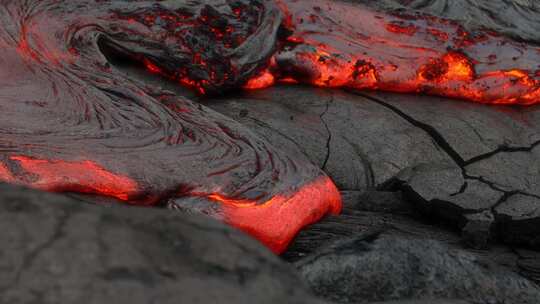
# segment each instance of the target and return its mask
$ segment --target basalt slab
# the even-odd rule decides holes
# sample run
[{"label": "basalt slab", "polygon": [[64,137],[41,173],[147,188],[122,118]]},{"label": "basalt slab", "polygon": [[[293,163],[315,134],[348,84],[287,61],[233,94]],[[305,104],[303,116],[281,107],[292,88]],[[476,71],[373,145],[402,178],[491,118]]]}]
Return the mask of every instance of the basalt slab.
[{"label": "basalt slab", "polygon": [[375,234],[368,236],[352,238],[335,242],[297,263],[297,267],[308,283],[317,294],[339,303],[368,303],[372,301],[387,301],[403,299],[415,300],[421,303],[438,303],[436,299],[459,299],[466,303],[536,303],[540,293],[537,285],[504,268],[489,262],[482,261],[471,254],[460,250],[452,249],[437,241],[429,239],[400,237],[384,234]]},{"label": "basalt slab", "polygon": [[361,192],[375,188],[390,190],[405,190],[406,198],[428,217],[443,221],[462,230],[464,239],[473,248],[487,248],[491,242],[500,240],[516,245],[537,246],[537,236],[540,231],[536,209],[538,205],[538,142],[540,135],[537,125],[539,108],[489,107],[442,98],[389,94],[314,90],[303,86],[279,87],[204,101],[211,108],[237,120],[291,155],[303,155],[325,170],[341,190]]},{"label": "basalt slab", "polygon": [[[450,158],[449,162],[430,162],[420,163],[399,173],[395,180],[400,184],[397,188],[405,190],[409,199],[428,214],[452,222],[462,229],[465,237],[471,241],[471,245],[480,248],[485,247],[488,240],[500,240],[512,244],[539,247],[536,235],[540,232],[535,211],[539,205],[538,160],[539,130],[535,123],[540,112],[538,107],[520,108],[498,107],[478,108],[474,105],[461,103],[454,104],[449,100],[380,94],[367,95],[425,131]],[[435,99],[440,106],[433,106]]]},{"label": "basalt slab", "polygon": [[327,173],[341,190],[364,190],[382,185],[401,171],[420,162],[441,162],[450,161],[450,157],[433,142],[430,136],[389,109],[367,98],[341,91],[330,91],[301,86],[279,86],[260,91],[247,92],[243,94],[203,101],[205,105],[238,121],[269,141],[292,155],[304,155]]},{"label": "basalt slab", "polygon": [[135,207],[131,208],[117,206],[107,207],[91,205],[64,196],[9,186],[2,184],[0,188],[0,281],[0,303],[154,303],[323,303],[313,297],[290,267],[253,239],[238,231],[206,217],[187,215],[161,210]]}]

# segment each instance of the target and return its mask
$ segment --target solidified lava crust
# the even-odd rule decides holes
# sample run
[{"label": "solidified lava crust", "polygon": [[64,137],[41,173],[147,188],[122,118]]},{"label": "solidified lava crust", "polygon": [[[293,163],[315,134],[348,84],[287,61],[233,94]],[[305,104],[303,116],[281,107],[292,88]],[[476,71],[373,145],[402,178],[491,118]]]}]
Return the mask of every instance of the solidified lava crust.
[{"label": "solidified lava crust", "polygon": [[67,191],[104,195],[138,205],[154,205],[165,201],[169,207],[204,213],[227,222],[253,235],[277,253],[282,252],[300,229],[329,213],[339,213],[342,204],[339,192],[327,176],[303,157],[288,155],[272,146],[238,123],[189,100],[139,83],[110,65],[103,51],[137,60],[151,72],[164,75],[202,94],[212,94],[235,88],[262,88],[278,82],[310,84],[325,87],[341,87],[435,94],[494,104],[532,104],[540,101],[539,66],[540,50],[534,46],[515,42],[490,32],[470,33],[454,22],[425,15],[386,14],[359,6],[327,1],[280,1],[235,0],[194,1],[28,0],[0,0],[0,111],[0,180],[50,191]]}]

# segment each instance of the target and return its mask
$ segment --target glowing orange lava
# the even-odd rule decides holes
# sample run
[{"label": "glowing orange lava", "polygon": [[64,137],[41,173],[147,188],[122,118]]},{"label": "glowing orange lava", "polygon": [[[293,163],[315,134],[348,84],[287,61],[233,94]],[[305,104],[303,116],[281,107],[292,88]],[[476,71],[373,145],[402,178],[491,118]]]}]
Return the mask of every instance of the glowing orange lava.
[{"label": "glowing orange lava", "polygon": [[18,179],[9,173],[5,167],[0,167],[0,178],[9,181],[11,175],[11,182],[23,184],[37,189],[56,192],[75,192],[104,195],[127,201],[130,197],[138,192],[138,185],[132,180],[127,177],[118,175],[110,172],[95,163],[91,161],[70,162],[61,160],[51,160],[35,159],[23,156],[12,156],[10,159],[19,163],[22,169],[26,171],[24,176]]},{"label": "glowing orange lava", "polygon": [[235,88],[258,89],[281,83],[303,83],[321,87],[431,94],[463,99],[480,103],[529,105],[540,103],[540,49],[533,45],[512,40],[488,31],[469,32],[455,22],[426,15],[400,12],[385,13],[341,1],[317,0],[236,0],[217,5],[204,1],[135,1],[126,6],[124,1],[97,1],[93,0],[45,1],[29,10],[23,1],[9,0],[1,4],[9,9],[0,10],[0,43],[4,54],[0,70],[0,107],[5,116],[0,122],[2,134],[0,161],[0,180],[49,191],[90,193],[111,197],[134,204],[151,205],[168,200],[188,198],[202,200],[201,209],[210,205],[217,217],[257,238],[277,253],[282,253],[298,231],[329,213],[336,214],[341,210],[340,194],[332,181],[306,159],[280,151],[239,124],[189,100],[142,85],[110,66],[102,52],[106,49],[140,62],[149,72],[165,76],[202,94],[218,93]]},{"label": "glowing orange lava", "polygon": [[[191,192],[189,196],[200,196],[217,203],[222,211],[224,221],[255,237],[277,254],[282,253],[301,228],[313,223],[328,214],[336,214],[340,213],[342,206],[340,193],[330,179],[325,176],[321,176],[291,192],[279,194],[274,196],[266,202],[261,203],[256,200],[238,199],[232,199],[217,193],[204,194]],[[109,196],[124,201],[133,200],[140,190],[136,182],[127,177],[112,173],[91,161],[67,162],[69,161],[35,159],[23,156],[13,156],[9,159],[18,163],[23,172],[16,176],[4,165],[0,163],[0,180],[11,183],[24,185],[37,189],[55,192],[76,192]]]},{"label": "glowing orange lava", "polygon": [[241,199],[240,200],[227,198],[222,195],[216,194],[205,195],[206,198],[220,204],[226,222],[253,236],[269,247],[274,253],[279,254],[283,252],[301,228],[316,222],[327,214],[340,214],[342,206],[341,195],[331,180],[325,176],[321,176],[314,181],[302,186],[296,192],[279,194],[262,204],[252,201]]},{"label": "glowing orange lava", "polygon": [[[248,81],[248,87],[255,88],[269,86],[284,79],[325,87],[346,87],[350,88],[415,93],[424,93],[470,100],[476,102],[495,104],[514,104],[527,105],[540,103],[540,83],[536,66],[531,67],[530,62],[540,63],[540,49],[530,45],[514,42],[495,33],[484,31],[469,33],[455,22],[426,15],[408,15],[398,13],[387,15],[357,5],[321,0],[308,1],[281,1],[280,5],[292,23],[284,25],[293,32],[287,39],[286,47],[275,56],[276,64],[272,70],[274,81],[262,81],[257,78]],[[265,79],[272,79],[270,75],[264,74]],[[501,54],[497,57],[493,52]]]},{"label": "glowing orange lava", "polygon": [[256,89],[260,89],[272,86],[275,82],[275,77],[270,71],[266,70],[264,72],[257,77],[249,79],[247,83],[245,84],[243,88],[246,89],[251,90]]}]

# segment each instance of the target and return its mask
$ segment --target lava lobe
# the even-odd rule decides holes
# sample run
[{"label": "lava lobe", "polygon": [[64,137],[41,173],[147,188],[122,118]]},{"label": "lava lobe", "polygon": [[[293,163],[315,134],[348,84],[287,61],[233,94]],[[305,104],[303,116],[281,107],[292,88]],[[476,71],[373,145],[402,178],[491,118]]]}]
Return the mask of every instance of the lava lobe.
[{"label": "lava lobe", "polygon": [[238,123],[192,101],[141,83],[122,73],[109,63],[103,52],[131,58],[146,66],[150,72],[162,74],[203,94],[213,94],[236,88],[260,88],[279,82],[301,82],[318,86],[430,93],[488,103],[534,104],[540,100],[537,66],[540,61],[540,50],[530,45],[514,42],[490,32],[469,33],[454,22],[424,15],[386,14],[359,6],[327,1],[201,0],[194,1],[44,0],[0,0],[0,111],[0,180],[50,191],[75,192],[104,195],[137,205],[165,205],[171,208],[207,214],[248,232],[278,253],[283,251],[299,229],[341,209],[341,196],[330,179],[302,156],[285,154]]},{"label": "lava lobe", "polygon": [[[311,1],[287,1],[286,12],[290,21],[288,28],[291,34],[275,56],[262,76],[269,80],[266,85],[282,79],[325,87],[341,87],[411,93],[423,93],[458,98],[480,103],[529,105],[540,103],[540,48],[526,43],[513,41],[491,31],[484,30],[469,32],[457,22],[419,13],[398,11],[386,13],[351,4],[335,1],[315,0]],[[260,87],[259,83],[253,81],[246,87]]]}]

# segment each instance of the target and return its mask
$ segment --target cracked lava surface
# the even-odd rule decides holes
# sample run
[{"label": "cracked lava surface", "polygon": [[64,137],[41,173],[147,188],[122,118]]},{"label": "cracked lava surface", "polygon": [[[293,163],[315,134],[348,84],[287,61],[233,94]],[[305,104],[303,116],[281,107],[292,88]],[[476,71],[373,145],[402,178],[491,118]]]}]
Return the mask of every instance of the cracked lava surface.
[{"label": "cracked lava surface", "polygon": [[331,179],[304,157],[283,152],[233,120],[192,101],[140,83],[111,66],[103,52],[130,58],[144,65],[150,72],[162,74],[202,94],[213,94],[236,88],[263,88],[278,82],[311,84],[317,86],[432,94],[465,99],[480,103],[529,105],[540,101],[539,66],[540,50],[534,46],[516,42],[488,31],[469,33],[455,22],[420,14],[386,14],[356,5],[325,1],[166,1],[151,3],[147,1],[8,1],[0,1],[0,47],[4,50],[0,62],[0,107],[3,116],[0,125],[0,180],[50,191],[87,193],[108,196],[137,205],[164,204],[172,208],[207,214],[248,232],[278,253],[283,251],[298,231],[328,213],[340,213],[341,196]]}]

